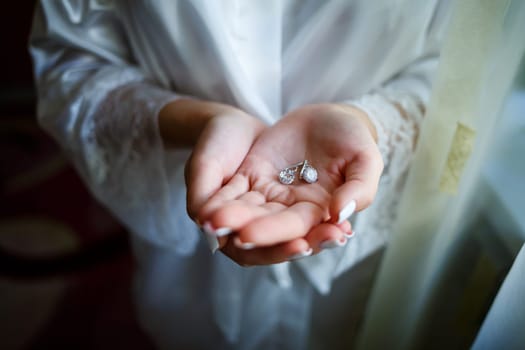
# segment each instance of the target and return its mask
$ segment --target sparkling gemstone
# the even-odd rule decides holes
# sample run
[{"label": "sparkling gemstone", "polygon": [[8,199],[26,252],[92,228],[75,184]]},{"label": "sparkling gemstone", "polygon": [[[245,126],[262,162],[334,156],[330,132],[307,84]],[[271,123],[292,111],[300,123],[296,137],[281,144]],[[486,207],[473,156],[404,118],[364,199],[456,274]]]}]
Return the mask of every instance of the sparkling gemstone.
[{"label": "sparkling gemstone", "polygon": [[295,178],[295,174],[296,170],[294,169],[288,168],[283,170],[282,170],[279,175],[279,179],[282,184],[289,185],[293,183]]},{"label": "sparkling gemstone", "polygon": [[301,176],[303,180],[309,183],[313,183],[317,181],[318,177],[318,174],[315,168],[312,167],[307,165],[308,166],[305,166],[301,173]]}]

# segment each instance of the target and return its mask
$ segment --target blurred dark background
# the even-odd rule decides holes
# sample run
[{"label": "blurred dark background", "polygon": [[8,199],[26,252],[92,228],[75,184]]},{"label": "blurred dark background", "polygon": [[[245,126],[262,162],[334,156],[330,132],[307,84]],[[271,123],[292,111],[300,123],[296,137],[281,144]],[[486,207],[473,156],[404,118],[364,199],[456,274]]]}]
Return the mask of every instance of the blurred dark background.
[{"label": "blurred dark background", "polygon": [[36,97],[27,45],[35,1],[14,1],[2,11],[0,23],[2,50],[0,66],[0,201],[0,349],[112,349],[116,348],[139,349],[152,349],[151,345],[138,326],[135,316],[131,296],[133,264],[127,233],[108,212],[94,201],[53,140],[39,128],[36,118]]},{"label": "blurred dark background", "polygon": [[13,3],[9,10],[2,11],[0,25],[1,41],[3,46],[0,64],[1,73],[0,90],[0,111],[3,117],[9,114],[26,115],[33,113],[35,96],[33,88],[31,64],[30,57],[27,51],[27,40],[29,33],[33,10],[35,1],[18,1]]}]

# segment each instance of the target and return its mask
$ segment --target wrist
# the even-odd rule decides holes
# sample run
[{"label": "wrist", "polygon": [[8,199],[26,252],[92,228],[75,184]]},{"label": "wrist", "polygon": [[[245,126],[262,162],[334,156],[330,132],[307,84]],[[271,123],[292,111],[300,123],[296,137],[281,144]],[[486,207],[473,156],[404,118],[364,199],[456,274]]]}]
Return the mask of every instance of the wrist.
[{"label": "wrist", "polygon": [[182,98],[166,104],[159,112],[158,120],[160,136],[166,146],[176,148],[193,147],[196,143],[207,124],[216,116],[230,114],[245,113],[236,108],[225,104],[188,98]]},{"label": "wrist", "polygon": [[320,103],[318,104],[312,104],[301,107],[290,114],[295,115],[308,116],[312,120],[316,120],[317,116],[325,114],[330,115],[339,115],[344,114],[349,118],[353,118],[357,120],[369,130],[371,136],[377,144],[378,138],[378,134],[374,124],[368,116],[366,112],[354,106],[340,103]]},{"label": "wrist", "polygon": [[369,130],[372,137],[377,144],[378,141],[378,134],[376,128],[374,124],[371,120],[366,112],[354,106],[345,104],[335,104],[335,107],[342,109],[346,113],[350,114],[355,117],[363,123]]}]

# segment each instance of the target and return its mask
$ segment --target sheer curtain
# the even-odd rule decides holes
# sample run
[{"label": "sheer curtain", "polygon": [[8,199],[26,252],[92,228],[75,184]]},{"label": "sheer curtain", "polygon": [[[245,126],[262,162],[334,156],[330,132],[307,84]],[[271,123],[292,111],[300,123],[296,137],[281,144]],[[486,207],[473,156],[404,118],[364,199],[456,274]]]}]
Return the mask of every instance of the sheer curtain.
[{"label": "sheer curtain", "polygon": [[393,238],[386,251],[372,294],[358,347],[364,349],[463,348],[470,346],[481,323],[485,305],[493,297],[494,281],[500,281],[508,266],[494,257],[490,224],[484,213],[491,211],[481,188],[485,183],[482,170],[494,147],[496,131],[502,117],[502,111],[518,71],[525,47],[525,0],[462,0],[455,3],[443,49],[432,97],[422,129],[414,161],[401,202],[400,213]]}]

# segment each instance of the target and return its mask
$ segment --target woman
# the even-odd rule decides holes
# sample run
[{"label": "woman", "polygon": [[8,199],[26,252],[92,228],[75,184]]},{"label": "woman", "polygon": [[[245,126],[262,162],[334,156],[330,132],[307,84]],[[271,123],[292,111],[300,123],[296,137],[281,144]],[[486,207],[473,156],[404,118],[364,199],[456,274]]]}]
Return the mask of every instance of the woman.
[{"label": "woman", "polygon": [[[160,348],[186,348],[285,349],[346,347],[360,316],[366,293],[359,292],[363,281],[370,280],[370,271],[348,271],[351,267],[383,246],[395,215],[395,206],[408,168],[436,66],[447,7],[444,2],[398,1],[214,1],[41,1],[36,11],[31,40],[39,97],[38,114],[42,125],[60,142],[94,194],[131,230],[138,263],[136,286],[138,311],[142,324]],[[331,292],[333,280],[342,275],[342,281]],[[353,213],[353,228],[361,234],[356,238],[348,219]],[[211,255],[205,245],[222,252]]]}]

